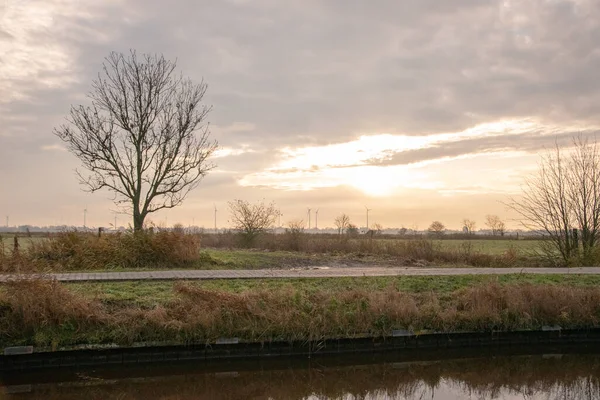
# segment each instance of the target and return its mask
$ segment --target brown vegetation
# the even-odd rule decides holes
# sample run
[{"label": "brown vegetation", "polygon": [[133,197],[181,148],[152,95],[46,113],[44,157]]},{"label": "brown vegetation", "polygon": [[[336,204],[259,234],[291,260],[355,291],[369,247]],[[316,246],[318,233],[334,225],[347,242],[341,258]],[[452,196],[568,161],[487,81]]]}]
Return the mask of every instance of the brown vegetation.
[{"label": "brown vegetation", "polygon": [[399,292],[395,287],[373,291],[355,289],[334,293],[322,290],[299,290],[289,286],[276,289],[255,289],[237,293],[206,289],[200,284],[178,282],[173,285],[174,297],[142,306],[128,301],[102,300],[90,293],[77,293],[56,282],[40,280],[23,280],[7,283],[0,293],[0,345],[30,344],[52,346],[86,343],[130,343],[145,341],[209,342],[221,337],[237,337],[247,341],[302,340],[370,335],[374,336],[389,335],[392,329],[448,331],[475,331],[537,329],[544,325],[559,325],[565,328],[597,327],[600,319],[600,288],[528,284],[506,285],[491,283],[461,289],[449,294]]},{"label": "brown vegetation", "polygon": [[31,241],[26,248],[16,252],[10,249],[0,247],[0,271],[7,272],[55,271],[68,270],[92,270],[118,268],[174,268],[190,266],[200,261],[200,237],[196,235],[188,235],[178,231],[159,231],[155,233],[148,232],[105,234],[99,238],[96,234],[77,232],[68,232],[50,235],[46,240]]}]

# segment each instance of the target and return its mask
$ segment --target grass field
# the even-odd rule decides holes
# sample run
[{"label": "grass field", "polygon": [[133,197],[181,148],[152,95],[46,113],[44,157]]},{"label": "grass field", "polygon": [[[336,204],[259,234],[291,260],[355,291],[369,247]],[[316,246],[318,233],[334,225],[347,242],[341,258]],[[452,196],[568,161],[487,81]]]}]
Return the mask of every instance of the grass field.
[{"label": "grass field", "polygon": [[509,251],[514,250],[522,254],[526,254],[535,251],[540,242],[536,240],[503,240],[483,239],[461,240],[450,239],[448,240],[434,240],[434,243],[446,249],[453,250],[457,250],[465,247],[466,246],[471,246],[473,251],[493,255],[499,255]]},{"label": "grass field", "polygon": [[[39,236],[25,237],[19,236],[18,240],[20,248],[25,250],[31,247],[32,243],[40,242],[48,239],[47,238]],[[0,234],[1,239],[0,243],[4,248],[5,250],[10,251],[13,249],[14,243],[14,235]]]},{"label": "grass field", "polygon": [[[465,240],[453,239],[432,239],[431,241],[437,246],[448,249],[458,249],[468,244],[472,246],[472,250],[487,254],[501,254],[511,249],[519,251],[527,252],[535,249],[539,242],[538,240],[532,240],[476,239]],[[49,240],[45,237],[41,236],[35,236],[29,237],[23,236],[19,236],[19,243],[22,249],[30,247],[31,243],[38,243],[42,241]],[[12,249],[14,241],[14,235],[4,234],[0,234],[5,249]],[[374,239],[374,241],[389,241],[406,242],[412,239],[406,239],[398,238],[396,239]]]},{"label": "grass field", "polygon": [[[392,288],[397,291],[416,294],[431,293],[446,295],[458,290],[480,285],[495,283],[503,285],[525,284],[544,285],[567,285],[575,287],[600,287],[600,276],[596,275],[514,274],[516,275],[474,275],[440,276],[364,277],[328,278],[261,279],[246,279],[190,281],[189,285],[203,289],[229,293],[240,293],[261,290],[271,291],[285,288],[307,294],[319,292],[325,292],[333,294],[356,290],[375,292]],[[64,286],[89,299],[98,299],[104,302],[133,304],[144,307],[163,305],[174,299],[173,287],[175,283],[171,281],[126,281],[122,282],[101,282],[69,283]]]},{"label": "grass field", "polygon": [[[266,236],[267,241],[258,244],[256,248],[245,249],[234,246],[235,237],[225,236],[230,242],[230,248],[210,237],[163,232],[142,236],[105,234],[100,240],[93,234],[70,233],[54,234],[51,239],[41,236],[19,237],[20,253],[18,259],[11,259],[14,238],[3,234],[0,255],[0,271],[72,271],[103,270],[119,271],[169,269],[241,269],[286,268],[321,265],[338,266],[425,266],[528,267],[542,265],[540,259],[532,256],[539,241],[529,240],[512,240],[476,239],[468,240],[446,239],[439,240],[423,239],[381,238],[370,240],[364,237],[345,240],[335,236],[305,235],[300,251],[288,250],[291,244],[285,235]],[[219,248],[203,245],[206,239],[206,244],[218,244]]]}]

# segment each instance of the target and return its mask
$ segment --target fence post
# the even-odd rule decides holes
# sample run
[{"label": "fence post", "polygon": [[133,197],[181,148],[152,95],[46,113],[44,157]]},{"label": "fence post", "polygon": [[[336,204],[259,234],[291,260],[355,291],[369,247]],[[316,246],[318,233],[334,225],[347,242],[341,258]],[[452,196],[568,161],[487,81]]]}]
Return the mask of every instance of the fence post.
[{"label": "fence post", "polygon": [[572,230],[573,244],[573,249],[575,253],[576,254],[577,254],[579,249],[578,230],[577,228],[573,228]]},{"label": "fence post", "polygon": [[19,252],[19,244],[18,237],[16,234],[14,237],[13,253],[15,254]]}]

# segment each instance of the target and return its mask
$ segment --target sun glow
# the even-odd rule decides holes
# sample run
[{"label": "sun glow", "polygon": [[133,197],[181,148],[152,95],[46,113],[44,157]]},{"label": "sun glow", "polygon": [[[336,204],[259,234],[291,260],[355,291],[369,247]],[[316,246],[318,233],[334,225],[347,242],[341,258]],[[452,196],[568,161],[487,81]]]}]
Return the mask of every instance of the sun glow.
[{"label": "sun glow", "polygon": [[[442,151],[438,157],[393,165],[384,165],[392,156],[416,150],[440,147],[463,140],[487,137],[516,135],[531,132],[549,135],[572,128],[543,125],[530,119],[491,122],[479,125],[460,132],[436,134],[425,136],[415,136],[386,134],[364,135],[353,141],[322,146],[298,148],[284,148],[280,150],[279,160],[271,167],[259,172],[247,175],[238,182],[243,186],[262,186],[290,190],[309,190],[326,187],[345,186],[353,187],[370,196],[388,196],[403,189],[432,189],[449,192],[479,190],[484,187],[494,190],[494,182],[490,181],[489,171],[485,168],[474,168],[472,158],[482,158],[487,160],[483,166],[493,164],[500,169],[499,159],[524,157],[524,153],[512,151],[496,151],[448,156],[444,156]],[[465,185],[460,175],[465,176],[481,183],[474,185],[477,189],[454,189],[458,181]],[[461,171],[450,169],[449,164],[461,169]],[[508,175],[511,169],[517,168],[516,164],[506,170]]]}]

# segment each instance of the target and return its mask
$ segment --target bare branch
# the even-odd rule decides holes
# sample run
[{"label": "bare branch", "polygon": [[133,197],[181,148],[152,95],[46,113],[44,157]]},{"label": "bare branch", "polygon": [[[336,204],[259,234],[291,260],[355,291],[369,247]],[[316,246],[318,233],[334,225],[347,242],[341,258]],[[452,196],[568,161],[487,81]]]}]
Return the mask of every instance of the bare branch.
[{"label": "bare branch", "polygon": [[247,201],[238,199],[228,202],[230,213],[231,222],[234,228],[240,231],[243,235],[246,245],[251,245],[257,236],[269,230],[275,223],[279,215],[279,211],[273,202],[266,204],[262,201],[252,204]]},{"label": "bare branch", "polygon": [[538,172],[525,180],[523,195],[518,199],[512,199],[508,206],[521,215],[521,223],[527,228],[544,232],[551,246],[541,249],[549,255],[560,255],[563,263],[567,264],[577,260],[584,263],[591,262],[593,255],[593,250],[597,243],[600,224],[600,155],[596,141],[591,142],[581,136],[577,136],[565,153],[557,143],[553,151],[548,151],[541,159]]},{"label": "bare branch", "polygon": [[218,146],[216,142],[211,140],[208,125],[204,121],[211,108],[201,103],[207,88],[206,83],[194,84],[190,80],[174,74],[176,63],[157,55],[138,55],[132,50],[128,56],[113,52],[106,58],[101,72],[92,84],[92,90],[88,95],[92,102],[92,106],[73,106],[66,124],[53,131],[80,160],[89,175],[78,174],[81,183],[91,192],[106,188],[115,194],[114,200],[117,205],[130,204],[136,230],[141,229],[147,214],[166,208],[176,207],[182,203],[191,190],[195,189],[206,174],[216,166],[208,161]]},{"label": "bare branch", "polygon": [[335,218],[334,223],[335,225],[338,229],[338,234],[343,234],[351,224],[349,216],[347,214],[343,213]]}]

